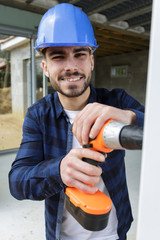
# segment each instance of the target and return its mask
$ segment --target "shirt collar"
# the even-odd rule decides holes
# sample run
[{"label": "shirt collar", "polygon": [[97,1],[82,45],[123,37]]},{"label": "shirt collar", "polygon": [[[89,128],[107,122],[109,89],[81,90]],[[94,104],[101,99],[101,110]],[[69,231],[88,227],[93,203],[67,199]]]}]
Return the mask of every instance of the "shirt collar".
[{"label": "shirt collar", "polygon": [[[66,114],[63,108],[59,99],[58,94],[56,91],[54,94],[54,98],[55,110],[57,120],[59,118],[61,114],[66,115]],[[97,96],[95,88],[91,85],[90,84],[91,91],[90,96],[88,102],[89,103],[91,103],[96,102],[97,98]]]},{"label": "shirt collar", "polygon": [[55,110],[56,118],[58,119],[62,113],[63,115],[64,113],[63,108],[61,104],[59,99],[58,94],[56,91],[54,94],[54,100]]},{"label": "shirt collar", "polygon": [[92,103],[97,101],[97,96],[96,89],[92,86],[94,85],[90,85],[91,93],[90,91],[90,96],[88,102],[88,103]]}]

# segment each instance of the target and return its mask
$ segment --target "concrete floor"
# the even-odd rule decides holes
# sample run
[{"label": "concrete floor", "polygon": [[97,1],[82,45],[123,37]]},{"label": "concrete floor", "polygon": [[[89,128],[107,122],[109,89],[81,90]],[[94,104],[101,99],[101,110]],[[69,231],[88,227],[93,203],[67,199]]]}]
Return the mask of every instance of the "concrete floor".
[{"label": "concrete floor", "polygon": [[[33,201],[27,200],[19,201],[15,199],[10,195],[8,185],[8,173],[11,165],[14,160],[16,153],[6,154],[0,155],[0,209],[0,239],[3,240],[45,240],[44,214],[44,201]],[[138,207],[139,185],[140,172],[141,160],[141,151],[127,151],[126,156],[126,169],[128,184],[129,191],[133,212],[134,218],[135,220],[128,234],[128,240],[135,240],[136,238],[137,215]]]},{"label": "concrete floor", "polygon": [[0,229],[0,239],[3,240],[45,240],[44,225],[44,201],[33,201],[27,200],[19,201],[15,199],[10,195],[8,185],[8,173],[11,165],[15,157],[15,154],[5,154],[0,156],[0,166],[1,164],[0,173]]}]

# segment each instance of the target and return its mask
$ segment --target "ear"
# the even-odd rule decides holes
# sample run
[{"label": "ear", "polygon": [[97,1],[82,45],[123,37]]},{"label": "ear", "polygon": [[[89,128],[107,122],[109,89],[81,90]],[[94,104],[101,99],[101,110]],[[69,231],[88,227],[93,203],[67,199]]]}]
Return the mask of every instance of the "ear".
[{"label": "ear", "polygon": [[93,72],[94,66],[94,55],[92,53],[90,57],[91,57],[91,68]]},{"label": "ear", "polygon": [[49,75],[47,65],[46,60],[42,60],[42,66],[44,74],[48,77],[49,77]]}]

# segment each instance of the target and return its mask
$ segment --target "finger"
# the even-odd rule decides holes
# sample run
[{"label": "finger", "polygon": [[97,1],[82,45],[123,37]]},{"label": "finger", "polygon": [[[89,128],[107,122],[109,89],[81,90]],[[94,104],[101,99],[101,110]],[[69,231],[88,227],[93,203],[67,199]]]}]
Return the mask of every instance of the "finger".
[{"label": "finger", "polygon": [[[99,176],[102,174],[102,170],[101,168],[90,164],[84,161],[81,160],[84,158],[86,158],[101,162],[105,161],[105,156],[99,152],[88,149],[72,149],[71,152],[70,156],[67,161],[67,166],[65,167],[65,171],[69,177],[70,175],[72,178],[76,178],[77,172],[80,172],[86,174],[84,175],[93,176]],[[83,177],[79,180],[83,181],[82,179]]]},{"label": "finger", "polygon": [[89,137],[89,133],[91,126],[92,125],[94,121],[92,120],[90,115],[91,111],[90,111],[88,106],[80,112],[76,117],[74,121],[73,128],[73,132],[77,139],[81,145],[86,144],[88,143]]},{"label": "finger", "polygon": [[98,188],[93,185],[94,186],[84,184],[83,182],[78,181],[74,181],[74,186],[72,186],[84,192],[91,194],[93,194],[97,192]]},{"label": "finger", "polygon": [[87,185],[91,184],[93,185],[99,182],[99,177],[100,177],[102,173],[102,169],[100,167],[96,167],[87,163],[83,162],[84,161],[79,161],[82,164],[77,164],[78,161],[75,162],[77,163],[74,164],[74,168],[70,167],[66,167],[65,171],[62,176],[62,179],[64,183],[68,186],[73,187],[78,187],[75,185],[75,181],[81,182]]},{"label": "finger", "polygon": [[[82,127],[82,132],[81,130],[82,138],[82,144],[84,145],[88,143],[89,139],[89,137],[91,138],[95,138],[97,136],[98,132],[103,124],[103,122],[106,120],[103,120],[103,117],[100,117],[101,115],[101,109],[102,105],[101,104],[93,103],[90,107],[88,113],[88,114],[84,120]],[[103,121],[99,127],[98,129],[97,127],[97,123],[99,122],[99,118],[101,119],[102,118]],[[96,126],[95,124],[96,122]],[[97,128],[97,130],[95,129]]]},{"label": "finger", "polygon": [[88,158],[96,161],[103,162],[105,161],[105,158],[103,154],[99,152],[92,150],[88,148],[82,148],[78,149],[72,149],[74,155],[74,151],[76,155],[76,158],[82,159],[84,158]]},{"label": "finger", "polygon": [[85,173],[79,171],[75,171],[73,172],[71,177],[74,179],[87,185],[93,185],[98,183],[100,178],[100,176],[102,172],[103,171],[99,171],[99,172],[96,176],[92,176],[88,175]]},{"label": "finger", "polygon": [[92,127],[91,128],[89,136],[91,139],[94,139],[99,133],[101,129],[104,125],[107,120],[108,120],[105,115],[102,114],[102,115],[97,118],[94,123]]},{"label": "finger", "polygon": [[[74,123],[73,132],[76,137],[82,146],[88,143],[89,139],[89,135],[91,130],[94,123],[99,117],[103,119],[103,113],[104,105],[96,103],[89,103],[76,117]],[[95,135],[94,130],[93,131],[93,135]],[[96,129],[96,134],[98,134],[97,131]],[[104,119],[103,123],[105,121]],[[101,127],[97,128],[100,129],[100,128]],[[101,116],[102,114],[102,118]]]},{"label": "finger", "polygon": [[66,168],[65,172],[67,176],[72,177],[70,178],[78,179],[83,182],[83,181],[87,183],[92,183],[87,181],[93,181],[87,178],[88,177],[98,177],[102,174],[102,170],[101,167],[92,165],[88,163],[81,160],[78,160],[73,163],[73,164]]},{"label": "finger", "polygon": [[[81,161],[81,165],[79,165],[76,169],[76,166],[74,170],[78,172],[76,173],[77,172],[73,172],[72,171],[71,176],[87,183],[90,183],[87,177],[98,177],[102,174],[102,170],[100,166],[91,165],[91,164]],[[83,175],[85,174],[86,176]]]}]

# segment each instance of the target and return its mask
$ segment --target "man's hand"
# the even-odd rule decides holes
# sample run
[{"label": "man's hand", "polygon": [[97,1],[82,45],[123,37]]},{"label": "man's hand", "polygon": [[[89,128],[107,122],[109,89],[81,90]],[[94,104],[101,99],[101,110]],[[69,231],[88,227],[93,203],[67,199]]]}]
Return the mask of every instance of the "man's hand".
[{"label": "man's hand", "polygon": [[74,121],[73,128],[73,132],[80,144],[83,145],[88,144],[89,138],[89,137],[93,139],[97,136],[100,130],[103,126],[106,121],[110,119],[128,124],[134,124],[136,119],[136,117],[135,113],[129,110],[122,110],[117,108],[102,104],[96,103],[90,103],[79,113],[77,115]]},{"label": "man's hand", "polygon": [[88,158],[101,162],[105,161],[105,157],[101,153],[88,149],[79,148],[75,149],[72,149],[62,160],[60,166],[60,173],[62,180],[64,184],[70,187],[74,187],[86,192],[93,194],[97,191],[97,188],[93,185],[99,182],[100,177],[102,173],[102,169],[99,167],[94,166],[83,161],[82,162],[82,158]]}]

